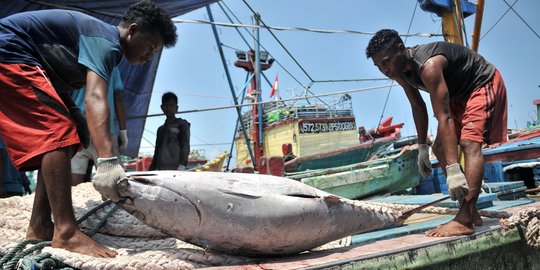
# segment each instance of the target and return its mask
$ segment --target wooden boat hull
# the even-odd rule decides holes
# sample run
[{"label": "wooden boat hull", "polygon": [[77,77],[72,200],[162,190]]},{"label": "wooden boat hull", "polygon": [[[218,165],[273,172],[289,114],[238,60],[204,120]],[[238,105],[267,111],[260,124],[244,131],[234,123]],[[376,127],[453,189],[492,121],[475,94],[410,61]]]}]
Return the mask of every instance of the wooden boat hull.
[{"label": "wooden boat hull", "polygon": [[299,172],[308,170],[312,170],[336,167],[367,161],[372,156],[386,148],[395,141],[395,137],[387,137],[385,138],[378,139],[372,142],[368,142],[355,146],[330,152],[322,153],[313,155],[298,157],[285,163],[284,168],[285,172]]},{"label": "wooden boat hull", "polygon": [[322,170],[287,176],[314,187],[339,196],[351,199],[362,198],[373,195],[398,192],[418,185],[420,178],[417,167],[417,148],[414,146],[405,146],[399,153],[389,157],[328,170]]}]

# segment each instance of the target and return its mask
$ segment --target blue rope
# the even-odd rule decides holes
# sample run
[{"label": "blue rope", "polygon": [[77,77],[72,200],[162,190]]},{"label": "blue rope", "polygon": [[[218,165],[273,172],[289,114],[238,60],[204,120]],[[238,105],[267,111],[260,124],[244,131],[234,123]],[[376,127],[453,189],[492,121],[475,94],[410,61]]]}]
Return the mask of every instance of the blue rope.
[{"label": "blue rope", "polygon": [[23,250],[26,245],[31,244],[37,244],[43,241],[44,240],[34,239],[28,239],[30,240],[25,240],[10,249],[0,260],[0,269],[3,269],[2,265],[3,265],[12,259],[19,251]]}]

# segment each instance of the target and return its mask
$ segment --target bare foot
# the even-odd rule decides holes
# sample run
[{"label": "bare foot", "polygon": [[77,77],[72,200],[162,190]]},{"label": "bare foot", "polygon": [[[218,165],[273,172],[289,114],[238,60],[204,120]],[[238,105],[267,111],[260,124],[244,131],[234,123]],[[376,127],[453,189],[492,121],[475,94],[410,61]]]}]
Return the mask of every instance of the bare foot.
[{"label": "bare foot", "polygon": [[72,252],[88,255],[96,257],[108,258],[112,258],[116,256],[117,252],[106,247],[96,242],[78,229],[68,237],[63,237],[55,235],[52,241],[51,246],[55,248],[60,248],[68,250]]},{"label": "bare foot", "polygon": [[26,238],[27,239],[38,239],[45,240],[49,241],[53,239],[54,229],[54,224],[53,222],[49,220],[50,221],[42,223],[39,227],[34,228],[30,225],[27,231]]},{"label": "bare foot", "polygon": [[473,227],[466,226],[457,222],[453,220],[436,228],[428,231],[424,234],[427,236],[432,237],[444,237],[464,235],[469,235],[474,233],[475,232]]},{"label": "bare foot", "polygon": [[483,225],[483,221],[481,217],[477,211],[475,210],[474,210],[472,215],[473,221],[474,226],[477,226],[478,227]]}]

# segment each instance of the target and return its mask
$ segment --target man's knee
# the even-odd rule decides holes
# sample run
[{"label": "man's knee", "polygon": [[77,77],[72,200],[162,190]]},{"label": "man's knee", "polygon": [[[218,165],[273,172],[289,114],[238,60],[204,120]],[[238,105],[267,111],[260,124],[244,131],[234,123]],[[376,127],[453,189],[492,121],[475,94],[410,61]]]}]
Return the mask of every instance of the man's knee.
[{"label": "man's knee", "polygon": [[467,139],[461,139],[460,142],[460,146],[465,153],[471,153],[480,152],[481,154],[481,148],[482,144],[481,142],[477,142]]}]

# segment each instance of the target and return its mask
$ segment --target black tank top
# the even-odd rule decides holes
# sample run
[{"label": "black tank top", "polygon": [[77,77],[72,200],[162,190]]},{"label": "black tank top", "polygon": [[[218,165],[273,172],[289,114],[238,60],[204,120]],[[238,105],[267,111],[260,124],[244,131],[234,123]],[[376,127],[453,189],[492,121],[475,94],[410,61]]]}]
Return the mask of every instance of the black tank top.
[{"label": "black tank top", "polygon": [[495,71],[495,67],[480,55],[466,47],[457,44],[446,42],[435,42],[408,48],[412,61],[413,67],[411,71],[405,73],[404,78],[407,83],[416,88],[426,91],[426,88],[423,83],[420,76],[424,64],[428,59],[437,55],[442,55],[446,57],[449,65],[443,71],[443,75],[448,87],[450,100],[454,101],[466,99],[473,91],[483,86],[491,80]]}]

